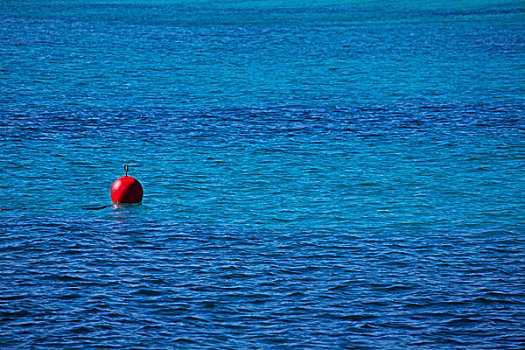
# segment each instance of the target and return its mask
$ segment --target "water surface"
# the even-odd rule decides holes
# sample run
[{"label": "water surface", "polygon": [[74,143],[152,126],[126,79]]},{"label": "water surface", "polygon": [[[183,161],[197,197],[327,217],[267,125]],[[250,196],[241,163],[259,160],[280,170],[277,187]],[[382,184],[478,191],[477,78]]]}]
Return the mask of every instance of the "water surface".
[{"label": "water surface", "polygon": [[[256,1],[214,3],[181,1],[45,1],[3,2],[0,6],[0,207],[0,215],[0,347],[28,349],[116,348],[277,349],[521,349],[525,344],[524,247],[524,116],[525,8],[520,1],[468,1],[453,2]],[[110,184],[123,174],[124,162],[145,189],[143,204],[128,206],[110,204]]]}]

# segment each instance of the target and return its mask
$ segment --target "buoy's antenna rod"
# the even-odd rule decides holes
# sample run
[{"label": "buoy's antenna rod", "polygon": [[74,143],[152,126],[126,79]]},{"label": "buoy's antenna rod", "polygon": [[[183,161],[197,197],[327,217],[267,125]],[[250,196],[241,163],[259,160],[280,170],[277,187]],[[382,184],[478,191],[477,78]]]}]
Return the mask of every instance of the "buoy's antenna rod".
[{"label": "buoy's antenna rod", "polygon": [[124,166],[125,174],[126,177],[127,175],[128,170],[129,172],[129,167],[126,163]]}]

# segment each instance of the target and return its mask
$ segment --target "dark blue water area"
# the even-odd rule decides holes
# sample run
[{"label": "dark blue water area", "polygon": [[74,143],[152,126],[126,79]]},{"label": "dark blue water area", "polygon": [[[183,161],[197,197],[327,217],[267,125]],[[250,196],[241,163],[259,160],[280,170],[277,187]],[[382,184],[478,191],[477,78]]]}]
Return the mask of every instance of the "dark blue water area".
[{"label": "dark blue water area", "polygon": [[[154,1],[25,1],[0,3],[0,348],[13,349],[176,349],[521,349],[525,347],[525,234],[524,230],[525,156],[525,7],[521,1],[367,1],[254,1],[226,2]],[[123,174],[125,162],[144,188],[143,203],[131,205],[111,204],[110,187]]]},{"label": "dark blue water area", "polygon": [[69,217],[53,214],[38,219],[30,215],[3,217],[2,262],[2,340],[5,347],[60,348],[91,347],[116,348],[519,348],[523,339],[523,237],[507,231],[477,231],[468,229],[443,232],[411,227],[391,229],[363,229],[351,231],[310,231],[250,230],[232,225],[213,226],[145,218],[137,208],[113,208],[106,213]]}]

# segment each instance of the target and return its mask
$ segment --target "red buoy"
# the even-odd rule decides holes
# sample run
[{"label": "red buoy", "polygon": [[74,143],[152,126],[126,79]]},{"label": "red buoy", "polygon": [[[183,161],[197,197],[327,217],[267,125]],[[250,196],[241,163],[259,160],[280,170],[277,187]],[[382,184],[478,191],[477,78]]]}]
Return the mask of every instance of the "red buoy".
[{"label": "red buoy", "polygon": [[142,201],[143,195],[143,190],[142,186],[139,181],[134,178],[127,175],[129,168],[127,164],[125,164],[124,167],[126,174],[125,176],[118,179],[114,182],[111,188],[111,198],[114,203],[138,203]]}]

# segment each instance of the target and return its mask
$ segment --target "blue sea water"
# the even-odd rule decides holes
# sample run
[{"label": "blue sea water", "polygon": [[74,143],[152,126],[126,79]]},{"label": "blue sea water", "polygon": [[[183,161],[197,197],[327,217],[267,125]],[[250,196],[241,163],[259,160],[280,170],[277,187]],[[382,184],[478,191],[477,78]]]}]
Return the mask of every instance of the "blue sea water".
[{"label": "blue sea water", "polygon": [[[0,234],[0,348],[19,349],[521,349],[525,348],[525,163],[525,4],[521,1],[464,0],[460,1],[85,1],[1,1],[0,6],[0,209]],[[109,193],[112,182],[124,174],[124,162],[145,189],[141,205],[112,205]]]}]

